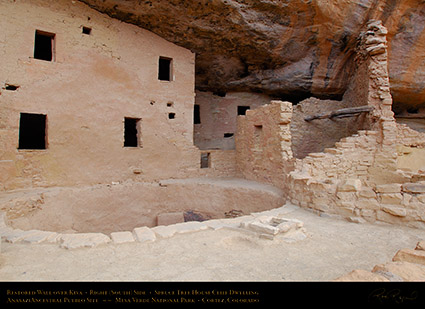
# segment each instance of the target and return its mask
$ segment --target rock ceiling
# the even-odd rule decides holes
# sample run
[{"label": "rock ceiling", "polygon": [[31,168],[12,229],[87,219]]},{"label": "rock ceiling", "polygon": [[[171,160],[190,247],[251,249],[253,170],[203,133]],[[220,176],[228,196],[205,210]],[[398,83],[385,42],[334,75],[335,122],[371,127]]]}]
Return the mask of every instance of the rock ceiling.
[{"label": "rock ceiling", "polygon": [[151,31],[170,41],[187,48],[196,53],[196,88],[200,90],[218,91],[245,90],[267,93],[283,99],[298,100],[312,95],[322,98],[339,98],[346,91],[348,78],[353,70],[353,53],[358,35],[369,19],[381,19],[388,30],[389,68],[392,95],[396,104],[414,107],[425,103],[425,0],[202,0],[79,0],[98,10],[120,20],[134,24]]}]

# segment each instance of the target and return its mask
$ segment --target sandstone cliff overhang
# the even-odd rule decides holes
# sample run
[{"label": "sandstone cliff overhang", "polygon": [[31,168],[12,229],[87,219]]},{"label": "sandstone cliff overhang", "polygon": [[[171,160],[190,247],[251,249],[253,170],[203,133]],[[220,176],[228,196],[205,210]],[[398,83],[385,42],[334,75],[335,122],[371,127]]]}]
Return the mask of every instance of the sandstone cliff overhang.
[{"label": "sandstone cliff overhang", "polygon": [[303,1],[235,0],[170,0],[146,1],[126,0],[80,0],[96,9],[120,20],[138,25],[151,31],[170,41],[196,52],[196,86],[198,90],[219,91],[223,92],[237,90],[262,92],[290,101],[298,101],[310,96],[322,98],[341,98],[348,86],[348,81],[353,69],[354,48],[360,32],[369,19],[381,20],[388,30],[389,66],[389,75],[395,108],[402,106],[416,107],[425,102],[425,3],[413,0],[388,1],[380,0],[350,1],[322,0]]}]

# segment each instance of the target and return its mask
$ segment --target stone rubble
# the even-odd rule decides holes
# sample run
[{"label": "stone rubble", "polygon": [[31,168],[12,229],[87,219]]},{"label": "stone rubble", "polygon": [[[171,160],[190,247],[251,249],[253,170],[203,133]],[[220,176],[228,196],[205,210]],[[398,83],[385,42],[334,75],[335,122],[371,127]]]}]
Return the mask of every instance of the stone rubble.
[{"label": "stone rubble", "polygon": [[383,264],[376,265],[371,271],[361,270],[354,270],[349,273],[335,279],[333,281],[392,281],[390,282],[399,281],[425,281],[425,241],[419,241],[414,250],[406,248],[398,251],[390,262]]}]

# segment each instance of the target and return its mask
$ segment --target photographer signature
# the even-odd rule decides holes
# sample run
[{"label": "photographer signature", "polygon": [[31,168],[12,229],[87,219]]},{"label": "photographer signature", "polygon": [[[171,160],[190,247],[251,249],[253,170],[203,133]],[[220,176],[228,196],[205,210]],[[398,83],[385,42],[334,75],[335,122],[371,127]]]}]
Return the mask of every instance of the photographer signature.
[{"label": "photographer signature", "polygon": [[379,288],[370,293],[369,298],[370,301],[378,301],[381,303],[390,302],[400,304],[414,301],[418,299],[418,293],[417,291],[413,291],[409,294],[403,295],[401,290],[396,288],[394,289],[390,289],[388,290],[384,288]]}]

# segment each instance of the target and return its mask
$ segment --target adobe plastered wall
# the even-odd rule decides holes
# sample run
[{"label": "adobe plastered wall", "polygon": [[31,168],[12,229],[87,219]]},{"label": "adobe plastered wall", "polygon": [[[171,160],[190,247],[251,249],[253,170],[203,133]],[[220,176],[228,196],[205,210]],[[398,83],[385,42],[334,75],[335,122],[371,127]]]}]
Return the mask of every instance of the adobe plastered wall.
[{"label": "adobe plastered wall", "polygon": [[[230,150],[235,149],[235,137],[237,126],[238,106],[244,106],[253,109],[270,103],[270,97],[266,95],[262,94],[243,92],[229,92],[222,96],[216,95],[210,92],[206,92],[196,91],[195,103],[199,105],[200,115],[200,123],[194,125],[194,144],[203,150],[214,149]],[[225,138],[225,133],[234,135]]]},{"label": "adobe plastered wall", "polygon": [[[120,22],[103,15],[76,1],[66,0],[50,0],[12,1],[0,0],[0,52],[2,59],[0,70],[0,181],[2,190],[39,186],[68,185],[81,185],[133,179],[140,180],[192,176],[199,172],[199,150],[193,146],[194,54],[138,27]],[[20,113],[47,114],[47,150],[18,150]],[[34,59],[35,30],[54,33],[54,62]],[[140,118],[139,147],[123,147],[124,117]],[[160,56],[172,58],[172,81],[158,81],[158,62]],[[82,26],[92,28],[90,35],[82,33]],[[20,86],[15,90],[7,90],[6,85]],[[174,113],[174,119],[169,118],[169,113]]]}]

